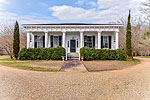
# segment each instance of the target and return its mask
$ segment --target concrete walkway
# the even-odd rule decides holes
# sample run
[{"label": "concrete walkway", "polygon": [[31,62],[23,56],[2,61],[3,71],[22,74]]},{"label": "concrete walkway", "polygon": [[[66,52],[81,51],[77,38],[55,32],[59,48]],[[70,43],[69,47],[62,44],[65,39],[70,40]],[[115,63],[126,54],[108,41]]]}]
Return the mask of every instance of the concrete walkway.
[{"label": "concrete walkway", "polygon": [[68,72],[87,72],[86,68],[84,66],[81,61],[77,60],[69,60],[65,62],[60,71],[62,71],[65,72],[63,71]]}]

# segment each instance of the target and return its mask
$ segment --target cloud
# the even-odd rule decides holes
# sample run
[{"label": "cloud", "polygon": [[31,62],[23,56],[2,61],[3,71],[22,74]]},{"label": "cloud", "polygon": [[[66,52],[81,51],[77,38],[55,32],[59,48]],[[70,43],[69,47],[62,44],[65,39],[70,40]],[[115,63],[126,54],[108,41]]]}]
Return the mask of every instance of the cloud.
[{"label": "cloud", "polygon": [[97,6],[97,3],[93,1],[87,0],[78,0],[75,4],[79,5],[83,5],[84,4],[89,5],[94,7]]},{"label": "cloud", "polygon": [[[88,9],[86,9],[78,7],[74,7],[66,5],[58,6],[54,6],[49,8],[52,12],[52,16],[57,17],[59,20],[64,21],[81,22],[81,21],[83,22],[100,23],[117,22],[118,18],[123,16],[127,16],[128,14],[129,9],[131,9],[132,13],[132,16],[136,16],[140,15],[139,7],[141,6],[141,2],[145,1],[143,0],[110,0],[97,0],[97,4],[96,2],[92,2],[88,1],[87,4],[94,6],[94,8]],[[78,0],[81,2],[78,4],[82,4],[83,2],[83,0]],[[85,3],[85,0],[84,1]]]},{"label": "cloud", "polygon": [[[64,21],[70,21],[74,22],[72,21],[76,22],[74,21],[78,22],[82,21],[83,22],[92,22],[96,23],[99,22],[103,23],[107,23],[111,21],[117,21],[117,19],[116,19],[119,15],[121,13],[118,13],[123,11],[121,10],[122,9],[118,10],[118,7],[116,7],[109,9],[101,11],[99,11],[94,8],[86,10],[87,9],[80,8],[64,5],[62,6],[56,6],[48,8],[52,11],[53,11],[52,16],[57,17],[59,20]],[[119,12],[116,12],[116,10],[119,11]]]},{"label": "cloud", "polygon": [[97,6],[97,3],[92,1],[90,1],[85,4],[90,5],[94,7]]},{"label": "cloud", "polygon": [[85,1],[86,0],[79,0],[75,3],[78,5],[82,5]]},{"label": "cloud", "polygon": [[68,21],[66,20],[73,21],[81,21],[92,20],[101,19],[97,16],[100,16],[100,12],[97,12],[96,9],[92,9],[86,10],[82,8],[73,7],[71,6],[64,5],[62,6],[56,6],[49,8],[49,9],[53,11],[52,16],[54,16],[60,19],[60,20],[64,20]]},{"label": "cloud", "polygon": [[6,0],[0,0],[0,10],[3,10],[3,6],[6,4],[8,4],[10,3]]},{"label": "cloud", "polygon": [[15,13],[7,12],[0,11],[0,20],[1,24],[3,22],[8,22],[6,21],[13,22],[17,20],[19,21],[19,23],[23,24],[36,23],[34,24],[43,23],[50,23],[51,21],[49,17],[37,14],[22,15],[19,15]]}]

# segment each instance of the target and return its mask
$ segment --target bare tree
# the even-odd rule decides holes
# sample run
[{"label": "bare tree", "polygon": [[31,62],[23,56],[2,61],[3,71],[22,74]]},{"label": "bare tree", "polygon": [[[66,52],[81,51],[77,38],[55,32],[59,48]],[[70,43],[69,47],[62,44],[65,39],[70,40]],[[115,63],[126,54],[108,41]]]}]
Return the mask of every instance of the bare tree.
[{"label": "bare tree", "polygon": [[[0,27],[0,49],[1,49],[5,50],[12,60],[13,58],[13,36],[14,28],[14,24],[13,24],[6,22],[5,24],[1,24]],[[24,31],[22,30],[20,30],[20,41],[21,39],[20,43],[21,41],[20,46],[21,48],[25,48],[26,46],[26,36]]]},{"label": "bare tree", "polygon": [[[145,31],[142,31],[145,29],[142,21],[140,17],[132,17],[131,20],[132,29],[131,27],[132,31],[131,29],[132,33],[132,50],[134,54],[137,54],[139,50],[140,46],[139,48],[140,44],[139,46],[140,41],[142,41],[144,34]],[[119,43],[121,49],[126,49],[125,45],[126,43],[125,39],[126,41],[126,32],[127,18],[123,17],[121,17],[118,21],[118,23],[122,24],[123,26],[120,30],[120,34],[119,39],[120,37],[119,41],[120,45]]]},{"label": "bare tree", "polygon": [[8,55],[9,55],[12,60],[13,58],[13,48],[12,50],[13,46],[12,48],[13,44],[12,46],[13,42],[13,25],[11,24],[6,23],[8,24],[1,24],[0,29],[0,48],[6,51]]},{"label": "bare tree", "polygon": [[142,2],[142,6],[140,8],[142,9],[140,9],[143,14],[143,18],[145,19],[145,23],[149,25],[150,25],[150,0],[145,1],[147,2]]}]

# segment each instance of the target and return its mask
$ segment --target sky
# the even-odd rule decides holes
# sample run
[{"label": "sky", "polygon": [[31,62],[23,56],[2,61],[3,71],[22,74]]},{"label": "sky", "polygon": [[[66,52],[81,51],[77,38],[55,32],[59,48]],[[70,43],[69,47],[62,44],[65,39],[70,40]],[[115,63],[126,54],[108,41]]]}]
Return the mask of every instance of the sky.
[{"label": "sky", "polygon": [[140,16],[140,12],[139,10],[142,2],[144,2],[147,0],[0,0],[0,23],[5,22],[12,22],[17,20],[19,23],[24,24],[41,24],[60,23],[98,23],[103,24],[113,22],[117,22],[117,20],[121,17],[127,16],[128,14],[129,8],[132,12],[132,16]]}]

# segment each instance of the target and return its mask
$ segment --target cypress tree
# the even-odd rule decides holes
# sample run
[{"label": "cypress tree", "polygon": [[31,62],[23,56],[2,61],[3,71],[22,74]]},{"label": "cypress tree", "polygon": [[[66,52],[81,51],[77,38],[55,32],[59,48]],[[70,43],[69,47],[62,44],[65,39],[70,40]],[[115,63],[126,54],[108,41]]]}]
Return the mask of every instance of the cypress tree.
[{"label": "cypress tree", "polygon": [[18,59],[18,57],[20,49],[20,40],[19,27],[17,20],[15,24],[15,25],[13,39],[14,37],[13,42],[13,52],[15,59]]},{"label": "cypress tree", "polygon": [[132,58],[132,48],[131,37],[132,39],[131,31],[131,27],[130,18],[131,20],[130,10],[129,10],[128,23],[127,22],[126,35],[126,53],[127,57]]}]

